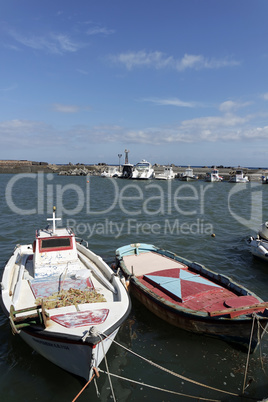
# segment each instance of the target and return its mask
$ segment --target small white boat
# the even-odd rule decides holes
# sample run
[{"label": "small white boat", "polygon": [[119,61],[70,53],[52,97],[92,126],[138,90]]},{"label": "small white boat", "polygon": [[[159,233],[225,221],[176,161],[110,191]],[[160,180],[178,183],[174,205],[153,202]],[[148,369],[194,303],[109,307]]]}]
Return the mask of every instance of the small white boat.
[{"label": "small white boat", "polygon": [[121,175],[121,174],[117,168],[118,167],[112,166],[108,166],[107,170],[105,170],[105,171],[101,173],[101,177],[109,178],[113,177],[117,177]]},{"label": "small white boat", "polygon": [[132,178],[133,171],[134,169],[134,165],[129,163],[125,163],[122,167],[122,172],[119,177],[119,178],[128,179]]},{"label": "small white boat", "polygon": [[262,184],[268,184],[268,176],[262,176]]},{"label": "small white boat", "polygon": [[155,179],[162,180],[170,180],[175,178],[175,173],[173,172],[173,168],[170,166],[164,166],[164,170],[163,173],[159,174],[155,176]]},{"label": "small white boat", "polygon": [[205,180],[207,182],[218,182],[223,181],[223,177],[219,175],[219,171],[215,166],[214,169],[210,172],[206,173]]},{"label": "small white boat", "polygon": [[229,182],[234,183],[245,183],[249,182],[248,176],[244,175],[243,170],[241,169],[237,169],[239,170],[236,170],[235,174],[230,177]]},{"label": "small white boat", "polygon": [[260,258],[268,262],[268,222],[264,222],[261,226],[256,237],[250,237],[248,240],[248,245],[249,243],[251,249],[251,253],[255,256]]},{"label": "small white boat", "polygon": [[151,164],[147,161],[146,160],[142,160],[142,161],[136,164],[133,170],[132,174],[131,179],[141,179],[145,180],[148,179],[152,179],[155,177],[155,173],[153,168]]},{"label": "small white boat", "polygon": [[44,357],[58,366],[73,374],[81,377],[87,381],[91,378],[110,347],[121,325],[128,315],[131,307],[129,296],[119,277],[101,258],[77,241],[70,228],[56,228],[55,207],[53,213],[53,229],[48,228],[37,230],[34,244],[18,245],[4,268],[1,285],[1,301],[4,312],[9,318],[13,333],[19,334],[23,340]]},{"label": "small white boat", "polygon": [[179,178],[180,180],[185,181],[193,181],[198,179],[198,177],[197,176],[193,174],[193,170],[189,165],[188,167],[185,171],[185,172],[181,174],[181,176]]}]

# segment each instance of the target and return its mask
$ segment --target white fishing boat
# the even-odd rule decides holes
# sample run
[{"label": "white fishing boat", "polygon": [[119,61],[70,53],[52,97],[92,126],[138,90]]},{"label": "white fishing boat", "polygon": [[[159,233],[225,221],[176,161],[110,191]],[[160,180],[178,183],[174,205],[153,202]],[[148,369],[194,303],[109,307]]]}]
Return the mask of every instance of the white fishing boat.
[{"label": "white fishing boat", "polygon": [[76,239],[71,229],[67,228],[56,228],[55,207],[52,220],[54,227],[38,230],[33,244],[18,245],[4,268],[1,285],[1,301],[3,310],[10,321],[13,333],[17,334],[36,351],[53,363],[71,373],[81,377],[87,381],[92,377],[111,345],[121,325],[128,315],[131,307],[129,297],[125,288],[120,279],[105,262]]},{"label": "white fishing boat", "polygon": [[261,180],[262,178],[262,184],[268,184],[268,176],[262,176]]},{"label": "white fishing boat", "polygon": [[266,222],[261,225],[256,237],[252,237],[252,235],[248,240],[248,245],[249,243],[251,249],[251,253],[255,256],[260,258],[268,262],[268,222]]},{"label": "white fishing boat", "polygon": [[155,174],[155,179],[160,180],[170,180],[175,178],[175,173],[173,172],[173,168],[170,166],[164,166],[164,170],[163,173],[156,175]]},{"label": "white fishing boat", "polygon": [[117,177],[121,175],[121,174],[116,166],[108,166],[106,171],[105,169],[105,171],[101,173],[101,177],[109,178],[113,177]]},{"label": "white fishing boat", "polygon": [[219,171],[215,166],[214,169],[210,172],[206,173],[205,180],[207,182],[218,182],[223,181],[223,177],[219,175]]},{"label": "white fishing boat", "polygon": [[231,175],[229,182],[234,183],[245,183],[249,182],[248,176],[244,175],[243,170],[241,169],[237,169],[239,170],[236,170],[235,174]]},{"label": "white fishing boat", "polygon": [[125,163],[122,167],[122,173],[119,177],[118,175],[119,178],[128,179],[132,178],[132,176],[134,169],[134,165],[129,163]]},{"label": "white fishing boat", "polygon": [[185,171],[184,174],[183,172],[179,178],[180,180],[185,181],[193,181],[198,179],[198,178],[195,174],[194,176],[193,170],[189,165],[188,167]]},{"label": "white fishing boat", "polygon": [[134,179],[141,179],[145,180],[148,179],[152,179],[155,177],[155,173],[153,168],[151,164],[147,161],[143,159],[142,161],[136,164],[132,172],[132,174],[131,178]]}]

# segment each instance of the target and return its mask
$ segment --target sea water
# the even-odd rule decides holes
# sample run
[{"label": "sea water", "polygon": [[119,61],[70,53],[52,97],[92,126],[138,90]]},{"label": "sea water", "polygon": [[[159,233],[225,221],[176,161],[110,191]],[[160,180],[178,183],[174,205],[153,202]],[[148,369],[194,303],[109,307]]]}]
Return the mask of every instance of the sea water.
[{"label": "sea water", "polygon": [[[0,221],[1,273],[16,244],[32,243],[36,229],[48,225],[46,219],[51,217],[53,205],[57,207],[57,216],[63,218],[58,225],[72,227],[77,236],[87,241],[90,249],[103,257],[108,264],[113,264],[117,247],[132,243],[150,243],[202,264],[213,270],[229,276],[254,292],[264,300],[268,301],[268,264],[252,256],[246,240],[255,233],[262,222],[268,220],[268,186],[255,182],[244,184],[194,182],[186,183],[175,179],[170,181],[143,181],[102,178],[98,176],[62,176],[42,173],[38,174],[0,175]],[[110,377],[116,401],[190,401],[189,396],[224,401],[249,400],[260,400],[268,396],[268,334],[264,336],[260,347],[249,359],[247,374],[245,379],[247,355],[222,341],[185,332],[162,321],[149,312],[137,301],[132,299],[132,312],[121,328],[107,355],[107,366],[104,360],[99,369],[121,377]],[[12,335],[8,319],[0,311],[0,400],[5,401],[72,401],[84,385],[81,381],[49,362],[30,348],[17,336]],[[99,398],[94,382],[79,396],[78,401],[104,401],[113,400],[108,374],[101,373],[97,383]],[[179,377],[152,365],[150,361],[183,377]],[[246,385],[245,398],[237,398]],[[216,389],[201,387],[197,382]]]}]

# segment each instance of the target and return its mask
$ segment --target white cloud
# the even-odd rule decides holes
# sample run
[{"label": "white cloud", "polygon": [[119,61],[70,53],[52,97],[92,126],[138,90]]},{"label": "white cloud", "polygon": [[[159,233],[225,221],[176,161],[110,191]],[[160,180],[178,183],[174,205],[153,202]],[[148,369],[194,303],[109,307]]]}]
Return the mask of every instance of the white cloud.
[{"label": "white cloud", "polygon": [[135,67],[147,66],[148,67],[152,66],[157,69],[165,67],[169,65],[173,64],[173,57],[167,57],[161,52],[156,51],[148,53],[144,51],[139,51],[137,52],[132,52],[122,53],[116,56],[112,56],[112,60],[123,64],[130,70]]},{"label": "white cloud", "polygon": [[268,100],[268,93],[264,93],[261,97],[265,100]]},{"label": "white cloud", "polygon": [[183,71],[187,69],[215,69],[223,67],[235,66],[240,64],[238,61],[229,59],[208,59],[201,55],[196,55],[186,54],[180,59],[176,59],[172,56],[168,56],[163,53],[159,51],[148,52],[144,51],[122,53],[118,55],[111,56],[111,59],[115,62],[125,65],[128,70],[130,70],[136,67],[143,67],[141,66],[156,68],[154,69],[171,68],[178,71]]},{"label": "white cloud", "polygon": [[0,92],[7,92],[12,91],[16,89],[17,89],[18,85],[17,87],[17,84],[14,84],[7,87],[3,88],[0,88]]},{"label": "white cloud", "polygon": [[65,113],[77,113],[80,109],[78,106],[74,105],[65,105],[56,103],[56,104],[53,105],[53,109],[58,112]]},{"label": "white cloud", "polygon": [[169,106],[184,107],[192,108],[196,106],[196,103],[192,102],[186,102],[181,100],[177,98],[159,99],[161,98],[146,98],[142,100],[146,102],[151,102],[156,104],[159,105]]},{"label": "white cloud", "polygon": [[247,106],[251,104],[251,102],[245,102],[243,103],[231,101],[226,101],[222,103],[221,103],[219,107],[219,109],[221,112],[228,113],[235,111],[239,109]]},{"label": "white cloud", "polygon": [[[240,143],[260,140],[261,141],[267,140],[268,136],[268,127],[267,123],[261,127],[255,120],[256,116],[248,115],[243,117],[229,113],[217,116],[208,116],[185,120],[176,125],[153,127],[148,127],[137,129],[128,129],[124,127],[116,125],[91,126],[79,125],[63,130],[59,130],[54,127],[38,121],[22,120],[0,121],[0,138],[2,149],[20,149],[23,151],[29,148],[34,149],[34,147],[52,149],[52,147],[61,149],[63,143],[67,151],[75,148],[82,151],[85,143],[108,145],[114,143],[148,145],[152,144],[160,146],[182,143],[203,144],[217,142],[221,144],[225,142],[239,149]],[[87,109],[72,105],[68,105],[54,104],[55,110],[64,113],[74,113],[79,110]]]},{"label": "white cloud", "polygon": [[48,53],[61,54],[67,52],[75,52],[80,49],[82,45],[75,42],[68,36],[60,33],[56,34],[57,33],[51,33],[45,36],[37,36],[33,34],[27,35],[29,36],[23,35],[12,29],[8,29],[7,31],[12,38],[17,42],[27,47],[37,50],[44,50],[50,52]]},{"label": "white cloud", "polygon": [[107,36],[105,35],[110,35],[114,33],[115,31],[111,29],[109,29],[105,27],[98,26],[94,26],[87,30],[87,35],[97,35],[101,34]]}]

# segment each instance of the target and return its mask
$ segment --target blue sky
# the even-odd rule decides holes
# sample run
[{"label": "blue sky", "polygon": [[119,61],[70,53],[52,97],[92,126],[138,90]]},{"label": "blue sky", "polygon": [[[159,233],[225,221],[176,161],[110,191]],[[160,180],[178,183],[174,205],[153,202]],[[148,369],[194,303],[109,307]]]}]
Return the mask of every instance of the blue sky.
[{"label": "blue sky", "polygon": [[48,0],[44,2],[33,0],[10,0],[1,3],[0,26],[0,48],[1,54],[0,73],[0,159],[24,159],[54,163],[118,163],[118,154],[130,149],[129,160],[133,164],[144,158],[153,163],[184,165],[268,166],[268,2],[264,0],[129,0]]}]

